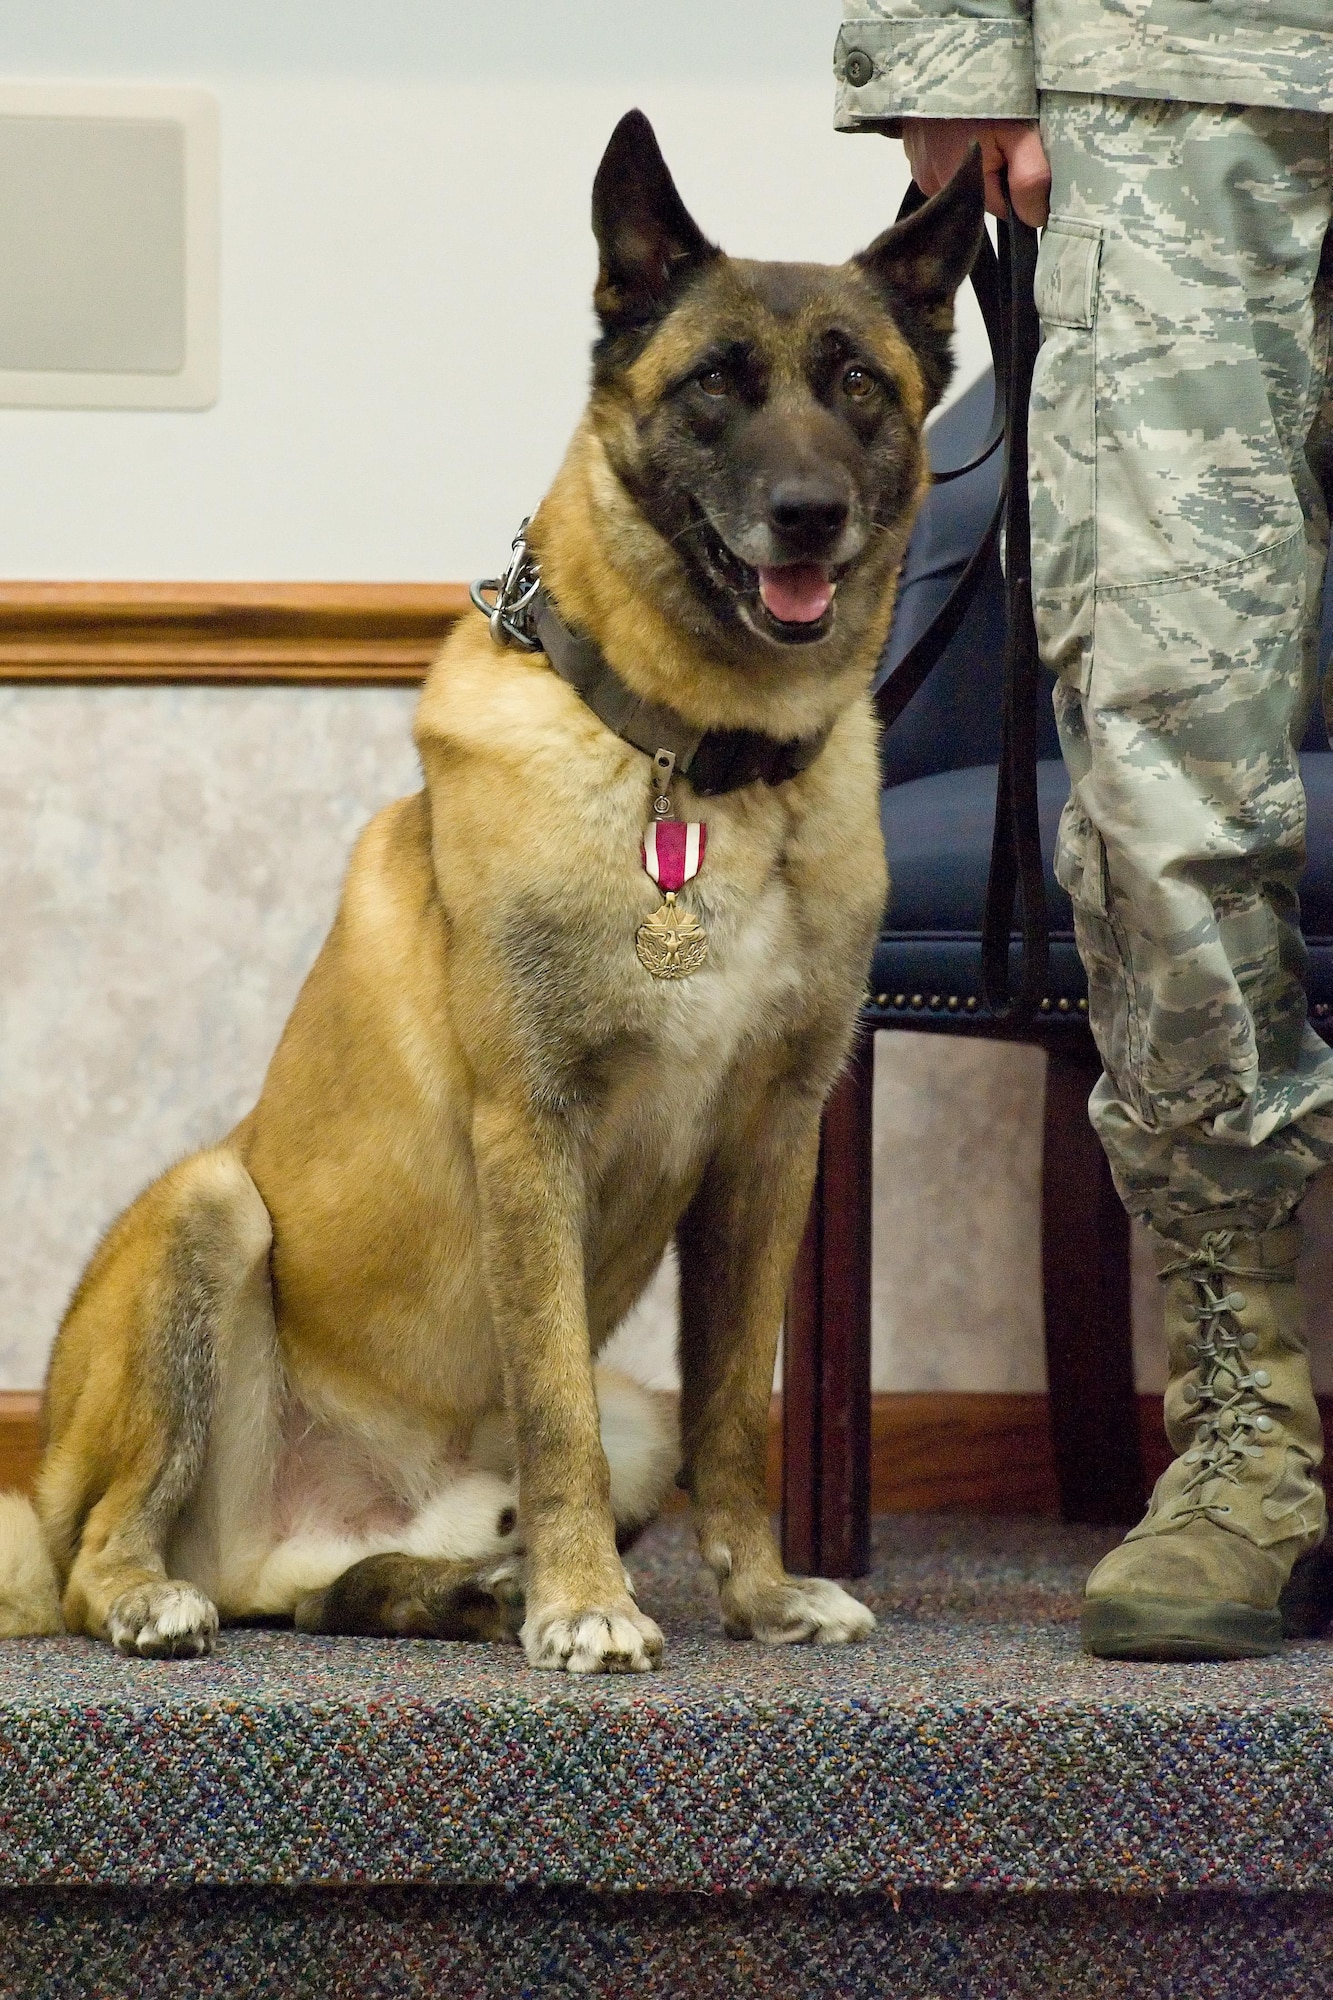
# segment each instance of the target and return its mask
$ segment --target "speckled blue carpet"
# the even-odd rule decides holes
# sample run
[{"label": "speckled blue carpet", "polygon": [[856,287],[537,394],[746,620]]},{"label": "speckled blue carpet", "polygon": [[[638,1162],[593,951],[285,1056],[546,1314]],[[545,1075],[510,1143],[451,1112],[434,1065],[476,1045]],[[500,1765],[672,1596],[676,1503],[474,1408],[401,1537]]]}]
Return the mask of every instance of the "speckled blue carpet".
[{"label": "speckled blue carpet", "polygon": [[80,1640],[0,1643],[0,1994],[716,1995],[1013,1996],[1333,1996],[1333,1646],[1310,1642],[1252,1665],[1134,1666],[1093,1662],[1079,1652],[1075,1622],[1081,1576],[1115,1535],[1049,1524],[898,1517],[877,1524],[875,1572],[862,1588],[883,1621],[871,1643],[852,1649],[767,1651],[726,1642],[679,1517],[658,1527],[631,1556],[642,1602],[667,1632],[668,1661],[656,1676],[580,1681],[530,1673],[516,1649],[438,1643],[322,1640],[269,1631],[228,1631],[210,1662],[131,1663]]}]

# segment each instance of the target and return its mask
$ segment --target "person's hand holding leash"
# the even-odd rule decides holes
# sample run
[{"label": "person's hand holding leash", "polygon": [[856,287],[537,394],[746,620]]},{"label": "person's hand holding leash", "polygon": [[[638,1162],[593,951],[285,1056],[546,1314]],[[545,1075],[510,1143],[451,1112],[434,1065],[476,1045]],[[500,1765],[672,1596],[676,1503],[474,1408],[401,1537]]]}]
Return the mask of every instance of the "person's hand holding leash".
[{"label": "person's hand holding leash", "polygon": [[945,186],[962,163],[973,143],[980,144],[985,178],[987,212],[1002,218],[1006,212],[1000,174],[1007,168],[1010,195],[1016,215],[1031,227],[1042,227],[1048,219],[1051,172],[1036,123],[1014,119],[928,119],[908,117],[902,120],[901,138],[915,182],[928,197]]}]

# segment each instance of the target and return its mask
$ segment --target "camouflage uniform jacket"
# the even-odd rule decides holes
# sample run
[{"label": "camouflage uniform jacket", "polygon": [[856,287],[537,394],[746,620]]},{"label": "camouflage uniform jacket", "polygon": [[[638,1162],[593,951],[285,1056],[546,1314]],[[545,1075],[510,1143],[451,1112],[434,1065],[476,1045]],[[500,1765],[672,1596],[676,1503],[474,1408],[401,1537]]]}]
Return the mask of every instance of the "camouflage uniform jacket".
[{"label": "camouflage uniform jacket", "polygon": [[1333,0],[844,0],[844,19],[835,54],[838,128],[894,130],[903,116],[1036,118],[1038,90],[1333,112]]}]

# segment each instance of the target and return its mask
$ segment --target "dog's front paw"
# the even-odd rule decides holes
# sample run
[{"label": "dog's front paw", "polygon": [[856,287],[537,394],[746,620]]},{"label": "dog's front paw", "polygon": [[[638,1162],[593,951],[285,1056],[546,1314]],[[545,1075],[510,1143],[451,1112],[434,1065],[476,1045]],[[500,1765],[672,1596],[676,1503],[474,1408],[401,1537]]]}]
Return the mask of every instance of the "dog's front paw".
[{"label": "dog's front paw", "polygon": [[126,1591],[112,1604],[108,1617],[108,1635],[117,1651],[128,1656],[188,1658],[209,1654],[218,1630],[218,1614],[211,1601],[191,1584],[166,1580]]},{"label": "dog's front paw", "polygon": [[531,1666],[577,1673],[652,1671],[660,1662],[664,1639],[657,1625],[637,1609],[628,1595],[622,1601],[576,1609],[559,1603],[530,1613],[519,1634]]},{"label": "dog's front paw", "polygon": [[725,1629],[730,1637],[754,1639],[772,1645],[797,1643],[842,1644],[864,1639],[877,1624],[872,1612],[838,1585],[825,1579],[788,1577],[782,1582],[745,1590],[729,1582],[722,1585],[721,1600]]}]

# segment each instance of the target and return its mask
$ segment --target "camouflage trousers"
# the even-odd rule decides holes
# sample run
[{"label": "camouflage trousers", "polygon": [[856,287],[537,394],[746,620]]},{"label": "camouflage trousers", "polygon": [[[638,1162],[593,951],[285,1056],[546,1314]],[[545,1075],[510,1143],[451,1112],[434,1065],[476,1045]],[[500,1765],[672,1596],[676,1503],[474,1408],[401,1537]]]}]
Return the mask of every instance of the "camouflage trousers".
[{"label": "camouflage trousers", "polygon": [[1041,244],[1036,291],[1045,334],[1032,399],[1033,568],[1042,656],[1057,675],[1056,710],[1073,791],[1061,823],[1055,872],[1071,896],[1103,1072],[1090,1108],[1127,1207],[1169,1238],[1181,1219],[1207,1213],[1249,1230],[1283,1222],[1333,1151],[1333,1054],[1307,1023],[1297,884],[1304,863],[1305,805],[1296,752],[1315,692],[1317,622],[1328,537],[1328,511],[1311,468],[1333,415],[1329,360],[1333,271],[1333,120],[1322,114],[1046,93],[1040,121],[1053,172],[1051,219]]}]

